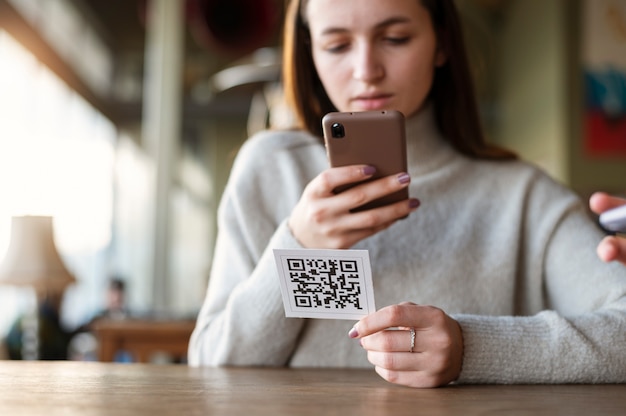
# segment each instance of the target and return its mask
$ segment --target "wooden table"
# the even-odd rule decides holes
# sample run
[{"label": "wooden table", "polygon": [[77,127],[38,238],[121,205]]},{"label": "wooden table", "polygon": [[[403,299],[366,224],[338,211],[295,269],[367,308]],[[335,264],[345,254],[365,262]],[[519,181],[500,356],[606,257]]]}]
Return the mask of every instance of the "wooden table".
[{"label": "wooden table", "polygon": [[181,360],[186,358],[189,339],[195,325],[195,320],[171,320],[165,321],[157,320],[124,319],[122,320],[102,319],[93,323],[93,331],[99,342],[98,353],[98,360],[106,362],[114,361],[115,355],[118,351],[128,351],[136,362],[148,363],[155,353],[166,353],[174,359]]},{"label": "wooden table", "polygon": [[0,361],[0,415],[208,415],[314,415],[318,416],[339,415],[438,415],[570,415],[626,415],[626,385],[453,386],[436,389],[418,390],[390,384],[381,379],[371,370],[311,370],[248,368],[192,368],[182,365],[129,364],[83,362],[30,362]]}]

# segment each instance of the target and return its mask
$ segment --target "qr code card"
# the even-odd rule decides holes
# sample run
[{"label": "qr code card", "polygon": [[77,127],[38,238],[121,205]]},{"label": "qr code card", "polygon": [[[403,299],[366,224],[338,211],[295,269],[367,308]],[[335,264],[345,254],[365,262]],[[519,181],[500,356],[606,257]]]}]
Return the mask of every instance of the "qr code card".
[{"label": "qr code card", "polygon": [[331,250],[301,249],[295,250],[275,249],[274,254],[279,275],[286,317],[297,317],[357,320],[374,311],[375,307],[369,255],[367,250]]}]

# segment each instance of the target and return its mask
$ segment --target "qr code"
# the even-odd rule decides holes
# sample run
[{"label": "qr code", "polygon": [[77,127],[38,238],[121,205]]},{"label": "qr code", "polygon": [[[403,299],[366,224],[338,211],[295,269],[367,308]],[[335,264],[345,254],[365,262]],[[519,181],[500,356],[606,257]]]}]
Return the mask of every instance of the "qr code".
[{"label": "qr code", "polygon": [[367,251],[361,250],[287,250],[281,253],[275,249],[276,260],[281,277],[281,288],[287,316],[345,318],[362,317],[373,311],[373,292],[371,286],[371,273]]},{"label": "qr code", "polygon": [[293,283],[293,299],[297,307],[323,307],[329,309],[345,309],[350,306],[357,310],[363,310],[361,295],[362,290],[359,278],[359,266],[357,260],[325,259],[316,258],[304,259],[287,258],[287,262],[290,281]]}]

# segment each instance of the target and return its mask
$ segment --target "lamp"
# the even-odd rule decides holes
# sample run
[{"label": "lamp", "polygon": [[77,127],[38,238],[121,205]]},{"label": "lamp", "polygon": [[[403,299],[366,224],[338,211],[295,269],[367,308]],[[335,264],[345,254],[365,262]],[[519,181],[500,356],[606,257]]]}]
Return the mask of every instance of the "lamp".
[{"label": "lamp", "polygon": [[[0,284],[20,286],[29,286],[34,288],[38,304],[38,311],[41,315],[46,307],[50,306],[49,303],[59,299],[68,285],[77,280],[66,268],[54,244],[52,218],[48,216],[18,216],[12,218],[11,239],[7,252],[0,266]],[[37,313],[25,316],[22,320],[21,353],[22,359],[37,359],[41,357],[40,351],[44,351],[46,340],[41,339],[39,327],[41,318]],[[59,315],[55,315],[56,323]],[[40,298],[44,302],[39,304]]]},{"label": "lamp", "polygon": [[75,282],[74,276],[69,273],[60,257],[55,246],[53,236],[52,217],[46,216],[18,216],[12,218],[11,239],[8,250],[0,266],[0,284],[34,287],[38,293],[61,293],[70,284]]}]

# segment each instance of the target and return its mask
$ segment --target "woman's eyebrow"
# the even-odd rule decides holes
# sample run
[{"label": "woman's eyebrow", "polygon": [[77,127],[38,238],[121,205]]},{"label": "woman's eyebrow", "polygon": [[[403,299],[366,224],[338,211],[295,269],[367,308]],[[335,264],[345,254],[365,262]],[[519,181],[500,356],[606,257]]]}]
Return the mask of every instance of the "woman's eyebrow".
[{"label": "woman's eyebrow", "polygon": [[[411,19],[405,16],[393,16],[382,21],[376,24],[374,27],[377,30],[396,24],[409,23]],[[339,33],[344,33],[350,31],[346,28],[342,27],[328,27],[321,32],[321,35],[327,35]]]},{"label": "woman's eyebrow", "polygon": [[380,29],[385,27],[390,26],[395,24],[410,23],[411,19],[409,17],[403,16],[393,16],[379,23],[375,26],[376,29]]}]

